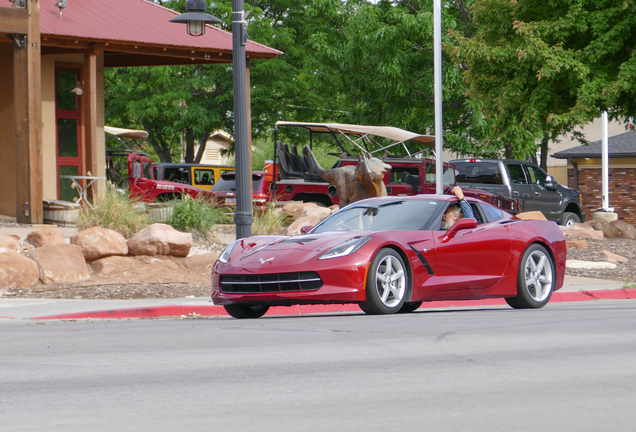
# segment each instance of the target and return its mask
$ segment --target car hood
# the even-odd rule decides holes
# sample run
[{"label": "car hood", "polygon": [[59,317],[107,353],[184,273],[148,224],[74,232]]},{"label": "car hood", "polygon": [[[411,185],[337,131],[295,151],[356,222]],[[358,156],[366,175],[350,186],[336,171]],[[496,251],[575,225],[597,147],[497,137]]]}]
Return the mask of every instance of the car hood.
[{"label": "car hood", "polygon": [[265,264],[270,267],[288,266],[294,264],[299,264],[315,258],[335,246],[347,240],[371,234],[371,231],[345,231],[316,234],[310,234],[292,237],[272,236],[257,236],[239,240],[232,251],[231,258],[231,264],[244,270],[256,269],[263,270]]}]

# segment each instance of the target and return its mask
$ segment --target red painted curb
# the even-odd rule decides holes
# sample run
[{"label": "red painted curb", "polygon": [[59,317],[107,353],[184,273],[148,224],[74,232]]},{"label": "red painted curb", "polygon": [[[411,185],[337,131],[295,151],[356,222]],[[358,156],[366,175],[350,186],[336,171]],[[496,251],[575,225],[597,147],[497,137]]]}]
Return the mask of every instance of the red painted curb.
[{"label": "red painted curb", "polygon": [[[138,308],[129,308],[95,311],[73,313],[35,317],[30,319],[38,320],[89,319],[117,319],[150,318],[174,316],[227,316],[228,314],[222,306],[193,305],[187,306],[173,305]],[[587,291],[575,292],[557,292],[553,294],[550,302],[556,303],[563,302],[574,302],[611,299],[636,299],[636,289],[620,289],[616,290]],[[340,312],[361,312],[358,306],[354,304],[337,304],[335,305],[297,305],[289,307],[279,306],[270,308],[267,315],[299,315]],[[425,302],[420,309],[461,307],[474,306],[491,306],[506,305],[505,299],[494,299],[459,301],[439,301]]]}]

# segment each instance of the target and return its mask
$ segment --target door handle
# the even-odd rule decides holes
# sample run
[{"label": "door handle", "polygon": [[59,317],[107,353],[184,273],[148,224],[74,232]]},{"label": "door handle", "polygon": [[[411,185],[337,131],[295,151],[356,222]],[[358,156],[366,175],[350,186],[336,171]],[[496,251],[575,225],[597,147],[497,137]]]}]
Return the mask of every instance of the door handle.
[{"label": "door handle", "polygon": [[538,196],[540,196],[540,193],[535,191],[534,194]]},{"label": "door handle", "polygon": [[516,195],[520,194],[519,193],[518,191],[514,190],[513,189],[513,194]]}]

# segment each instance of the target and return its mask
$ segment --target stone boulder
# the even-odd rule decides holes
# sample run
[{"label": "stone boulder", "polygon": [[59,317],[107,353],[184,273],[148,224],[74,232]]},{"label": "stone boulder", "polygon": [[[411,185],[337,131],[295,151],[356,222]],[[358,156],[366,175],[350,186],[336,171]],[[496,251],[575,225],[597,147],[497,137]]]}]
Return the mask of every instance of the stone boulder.
[{"label": "stone boulder", "polygon": [[292,223],[285,231],[284,235],[291,236],[295,236],[300,235],[300,229],[305,226],[314,226],[319,223],[322,219],[317,216],[305,216],[301,217]]},{"label": "stone boulder", "polygon": [[606,250],[602,250],[603,254],[608,258],[608,262],[613,263],[626,263],[629,261],[628,258],[622,256],[611,252]]},{"label": "stone boulder", "polygon": [[523,212],[516,215],[515,215],[518,219],[525,220],[547,220],[547,218],[539,211],[530,211],[528,212]]},{"label": "stone boulder", "polygon": [[330,209],[326,207],[314,206],[316,207],[305,207],[300,217],[315,216],[322,220],[331,215],[332,213]]},{"label": "stone boulder", "polygon": [[87,261],[92,261],[101,258],[114,255],[123,256],[128,255],[128,246],[126,240],[123,235],[113,230],[107,229],[100,227],[93,227],[77,233],[70,238],[70,242],[81,247],[84,256]]},{"label": "stone boulder", "polygon": [[566,228],[562,227],[562,231],[565,237],[584,238],[588,238],[598,240],[604,240],[604,235],[602,231],[597,231],[593,229],[570,228]]},{"label": "stone boulder", "polygon": [[132,236],[127,242],[130,255],[147,255],[151,256],[162,255],[169,255],[181,257],[187,257],[193,244],[192,234],[179,232],[169,225],[156,223],[140,231]]},{"label": "stone boulder", "polygon": [[591,226],[587,224],[578,222],[576,222],[567,227],[564,227],[562,226],[563,229],[578,229],[593,230],[595,229]]},{"label": "stone boulder", "polygon": [[623,220],[617,220],[609,223],[610,225],[619,231],[623,237],[632,239],[636,239],[636,227],[633,225]]},{"label": "stone boulder", "polygon": [[33,259],[37,262],[40,272],[40,279],[44,284],[57,283],[79,282],[90,279],[90,275],[81,247],[76,245],[66,244],[54,244],[37,247],[33,252]]},{"label": "stone boulder", "polygon": [[594,229],[598,231],[602,231],[605,237],[612,238],[616,238],[621,236],[621,232],[604,219],[594,219],[584,223],[594,228]]},{"label": "stone boulder", "polygon": [[63,234],[50,228],[43,228],[29,233],[26,239],[27,241],[37,248],[47,245],[54,245],[65,244],[66,242],[65,238]]},{"label": "stone boulder", "polygon": [[215,252],[211,252],[213,253],[199,254],[190,256],[184,259],[182,263],[185,268],[191,271],[208,275],[211,275],[212,269],[217,260],[221,253]]},{"label": "stone boulder", "polygon": [[570,240],[566,241],[566,247],[570,248],[574,248],[587,249],[587,241],[583,239],[581,240]]},{"label": "stone boulder", "polygon": [[121,271],[122,269],[126,270],[135,266],[137,261],[134,257],[124,256],[109,256],[107,257],[101,258],[91,262],[90,265],[94,273],[99,276],[107,275],[115,271]]},{"label": "stone boulder", "polygon": [[290,216],[294,219],[301,217],[306,208],[314,207],[318,207],[317,203],[309,202],[311,203],[295,202],[295,201],[287,204],[282,207],[284,212]]},{"label": "stone boulder", "polygon": [[189,269],[185,267],[186,258],[170,256],[154,256],[142,255],[124,257],[118,256],[105,257],[90,263],[94,273],[100,281],[112,284],[134,284],[157,283],[161,284],[180,283],[191,283],[208,286],[210,282],[210,273],[200,273]]},{"label": "stone boulder", "polygon": [[9,251],[16,252],[20,251],[19,237],[14,235],[8,235],[4,236],[0,236],[0,253]]},{"label": "stone boulder", "polygon": [[0,291],[4,290],[28,287],[38,282],[40,275],[37,263],[33,260],[24,256],[17,252],[13,251],[7,251],[0,254]]}]

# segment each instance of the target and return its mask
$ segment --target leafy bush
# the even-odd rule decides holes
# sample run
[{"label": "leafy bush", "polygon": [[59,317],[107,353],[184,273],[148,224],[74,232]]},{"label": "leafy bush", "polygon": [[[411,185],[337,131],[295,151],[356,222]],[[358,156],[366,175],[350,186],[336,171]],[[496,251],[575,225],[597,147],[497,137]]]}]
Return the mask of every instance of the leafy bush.
[{"label": "leafy bush", "polygon": [[215,207],[208,202],[202,199],[195,199],[186,195],[183,200],[176,203],[173,209],[172,217],[167,223],[179,231],[192,232],[194,239],[208,239],[211,227],[217,224],[226,224],[231,222],[231,218],[224,213],[224,209]]},{"label": "leafy bush", "polygon": [[81,230],[97,226],[116,231],[120,233],[127,239],[134,234],[152,223],[148,215],[145,214],[143,205],[138,205],[138,201],[131,200],[127,191],[118,190],[113,183],[107,181],[105,191],[94,198],[93,209],[88,206],[81,206],[77,226]]}]

